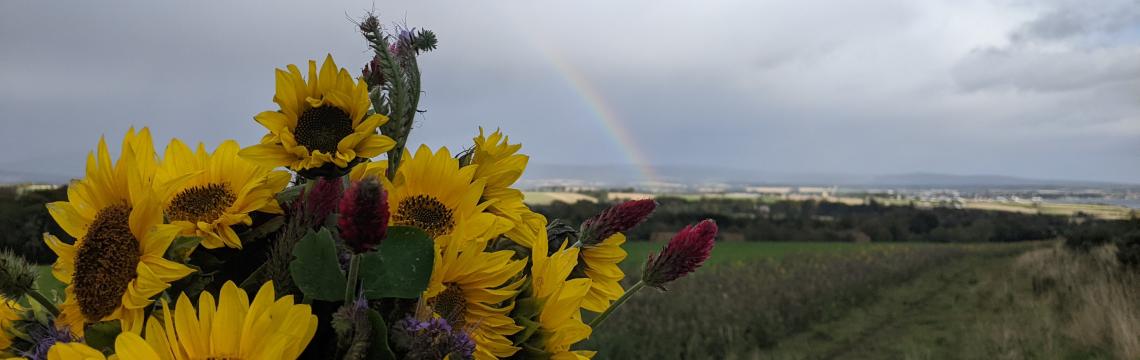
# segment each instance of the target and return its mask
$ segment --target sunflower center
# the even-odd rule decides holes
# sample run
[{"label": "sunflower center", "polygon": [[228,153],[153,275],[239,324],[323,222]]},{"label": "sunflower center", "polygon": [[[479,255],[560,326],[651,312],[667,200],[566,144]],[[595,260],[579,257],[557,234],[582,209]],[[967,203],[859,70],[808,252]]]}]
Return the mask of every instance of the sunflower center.
[{"label": "sunflower center", "polygon": [[294,132],[297,143],[304,146],[310,151],[317,150],[330,154],[336,152],[338,143],[347,136],[353,133],[352,120],[346,112],[334,106],[325,105],[307,110],[300,115]]},{"label": "sunflower center", "polygon": [[205,222],[211,222],[221,217],[226,209],[236,201],[236,195],[226,183],[216,183],[207,185],[190,187],[178,193],[169,204],[166,210],[167,216],[173,221],[188,221],[192,223]]},{"label": "sunflower center", "polygon": [[434,238],[449,233],[453,228],[455,223],[451,209],[434,197],[427,195],[417,195],[401,200],[394,216],[394,222],[398,225],[418,227],[423,230]]},{"label": "sunflower center", "polygon": [[134,237],[129,225],[130,207],[124,204],[110,206],[99,211],[90,225],[85,236],[78,247],[72,284],[79,308],[85,318],[97,321],[113,313],[121,304],[121,300],[130,282],[137,277],[136,268],[141,255],[139,240]]},{"label": "sunflower center", "polygon": [[454,284],[445,284],[447,288],[428,302],[435,313],[439,315],[454,327],[459,328],[463,326],[466,310],[466,301],[462,289],[458,286]]}]

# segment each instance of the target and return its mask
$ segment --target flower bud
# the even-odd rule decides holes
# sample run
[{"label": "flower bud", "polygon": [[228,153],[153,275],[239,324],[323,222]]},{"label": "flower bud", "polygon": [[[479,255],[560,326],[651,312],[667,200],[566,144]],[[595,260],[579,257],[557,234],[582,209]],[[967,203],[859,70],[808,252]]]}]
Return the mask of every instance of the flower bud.
[{"label": "flower bud", "polygon": [[624,202],[613,206],[605,210],[601,213],[584,221],[581,226],[578,239],[585,246],[595,245],[617,233],[628,231],[648,218],[658,205],[653,199],[643,199]]},{"label": "flower bud", "polygon": [[579,231],[560,219],[553,219],[547,226],[547,231],[548,251],[552,254],[557,251],[566,242],[572,243],[578,240],[579,236]]},{"label": "flower bud", "polygon": [[385,237],[388,225],[389,211],[387,200],[387,194],[375,177],[369,177],[353,184],[340,201],[338,225],[341,237],[352,251],[356,254],[374,251]]},{"label": "flower bud", "polygon": [[4,251],[0,253],[0,297],[11,300],[18,300],[34,288],[36,276],[36,270],[25,259],[9,251]]},{"label": "flower bud", "polygon": [[707,260],[711,253],[718,230],[714,220],[704,220],[694,226],[687,226],[676,234],[659,254],[650,254],[643,271],[642,280],[647,285],[664,290],[664,285],[688,274],[693,272]]},{"label": "flower bud", "polygon": [[380,24],[378,19],[375,15],[370,13],[365,19],[363,19],[359,25],[360,31],[364,33],[378,33],[380,29]]},{"label": "flower bud", "polygon": [[318,226],[324,224],[327,217],[335,211],[342,194],[343,185],[341,178],[331,178],[319,177],[312,186],[308,188],[305,195],[303,207],[304,218],[306,223],[311,226]]},{"label": "flower bud", "polygon": [[363,67],[362,72],[362,77],[369,86],[370,87],[381,86],[385,81],[382,70],[379,56],[374,56],[370,62]]}]

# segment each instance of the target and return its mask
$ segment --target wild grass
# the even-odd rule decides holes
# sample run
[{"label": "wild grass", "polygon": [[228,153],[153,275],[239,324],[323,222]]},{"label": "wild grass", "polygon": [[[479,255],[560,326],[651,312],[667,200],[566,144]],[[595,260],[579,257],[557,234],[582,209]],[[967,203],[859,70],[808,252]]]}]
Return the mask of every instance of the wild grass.
[{"label": "wild grass", "polygon": [[1035,298],[1030,300],[1041,307],[1049,309],[1039,321],[1051,323],[1070,341],[1094,354],[1100,353],[1116,358],[1140,359],[1140,275],[1119,266],[1116,262],[1115,247],[1110,245],[1095,249],[1087,254],[1071,252],[1061,247],[1043,249],[1027,253],[1017,260],[1018,269],[1031,279]]},{"label": "wild grass", "polygon": [[596,348],[609,359],[656,359],[660,358],[717,359],[755,353],[774,346],[784,337],[808,329],[811,324],[836,318],[851,308],[874,300],[880,290],[908,280],[925,269],[939,265],[969,252],[968,247],[944,245],[919,246],[870,246],[823,254],[789,254],[779,258],[762,258],[755,261],[727,263],[705,269],[674,284],[669,292],[645,291],[634,298],[594,333],[587,348]]}]

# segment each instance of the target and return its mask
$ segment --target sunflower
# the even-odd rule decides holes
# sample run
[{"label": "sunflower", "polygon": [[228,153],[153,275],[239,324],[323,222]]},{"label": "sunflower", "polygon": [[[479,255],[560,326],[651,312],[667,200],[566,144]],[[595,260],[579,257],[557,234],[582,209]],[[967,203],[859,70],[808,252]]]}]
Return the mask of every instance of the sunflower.
[{"label": "sunflower", "polygon": [[521,149],[521,144],[510,144],[509,139],[501,131],[497,131],[486,137],[481,127],[479,135],[473,139],[475,145],[470,162],[477,166],[474,177],[478,180],[485,180],[486,184],[482,196],[482,200],[490,203],[488,211],[509,220],[515,226],[505,234],[508,238],[528,248],[532,246],[531,241],[536,236],[535,229],[529,225],[542,216],[532,211],[524,203],[524,197],[521,191],[512,187],[525,170],[529,157],[525,155],[516,153]]},{"label": "sunflower", "polygon": [[591,279],[591,286],[582,305],[584,309],[598,313],[605,311],[613,301],[617,300],[624,292],[620,282],[625,276],[619,265],[627,256],[627,252],[620,247],[625,243],[626,239],[623,234],[617,233],[604,240],[596,245],[583,247],[580,252],[580,262],[579,266],[587,278]]},{"label": "sunflower", "polygon": [[68,201],[54,202],[47,205],[49,212],[63,230],[76,239],[74,244],[65,243],[53,235],[45,234],[45,241],[58,257],[53,267],[53,275],[66,285],[66,295],[57,324],[69,328],[73,333],[81,336],[85,324],[114,319],[121,320],[123,329],[141,331],[143,311],[151,302],[151,298],[168,288],[170,282],[183,278],[194,270],[182,264],[163,259],[163,255],[179,231],[179,226],[163,224],[162,208],[150,186],[150,180],[144,169],[153,170],[155,158],[148,131],[144,128],[139,134],[129,131],[126,136],[119,159],[113,163],[104,141],[100,140],[97,154],[88,155],[86,177],[72,183],[68,190]]},{"label": "sunflower", "polygon": [[231,226],[239,224],[250,225],[252,221],[249,212],[260,211],[279,214],[283,212],[274,197],[290,183],[291,175],[284,171],[273,171],[268,167],[261,166],[237,157],[240,147],[237,142],[230,140],[222,142],[211,155],[200,142],[196,152],[177,139],[173,139],[166,148],[164,158],[155,176],[155,182],[160,190],[159,195],[165,208],[165,214],[171,223],[180,226],[182,235],[202,237],[202,247],[211,248],[221,247],[242,248],[241,241]]},{"label": "sunflower", "polygon": [[47,360],[106,360],[107,358],[103,353],[81,342],[57,342],[50,347],[47,353]]},{"label": "sunflower", "polygon": [[[277,299],[271,282],[264,284],[250,304],[247,294],[228,281],[223,287],[217,303],[207,291],[199,296],[197,313],[185,293],[179,297],[175,310],[171,311],[164,301],[163,322],[152,317],[147,323],[145,339],[134,332],[122,332],[115,340],[115,354],[111,359],[153,360],[228,359],[263,360],[296,359],[314,336],[318,321],[307,304],[295,304],[291,295]],[[58,343],[49,348],[48,360],[107,359],[102,353],[82,343]]]},{"label": "sunflower", "polygon": [[[413,157],[406,154],[392,181],[382,178],[385,187],[389,192],[390,224],[418,227],[436,239],[453,232],[460,232],[471,235],[463,238],[481,242],[509,230],[511,224],[497,216],[484,211],[491,203],[480,201],[485,183],[483,180],[472,180],[477,166],[460,167],[457,159],[453,158],[445,147],[434,153],[426,146],[420,146]],[[448,244],[437,240],[437,244]]]},{"label": "sunflower", "polygon": [[310,61],[307,80],[296,65],[289,65],[286,70],[276,69],[276,93],[273,100],[279,105],[279,110],[261,112],[254,119],[270,131],[263,137],[260,144],[243,149],[239,155],[268,167],[285,166],[304,175],[338,176],[361,159],[374,157],[392,148],[395,143],[392,139],[377,133],[377,128],[387,122],[387,117],[379,114],[368,114],[371,106],[368,85],[362,80],[354,80],[346,69],[339,69],[329,54],[318,71],[316,61]]},{"label": "sunflower", "polygon": [[509,315],[515,304],[501,305],[516,296],[524,281],[519,275],[526,265],[526,260],[510,260],[515,252],[507,250],[490,253],[482,251],[484,245],[473,241],[461,241],[461,233],[443,236],[441,240],[452,243],[437,252],[429,285],[423,296],[435,315],[445,319],[453,326],[464,328],[476,344],[475,355],[476,359],[493,359],[511,356],[518,350],[508,338],[522,329]]},{"label": "sunflower", "polygon": [[[591,279],[583,278],[567,280],[576,265],[579,248],[567,248],[565,242],[558,251],[548,255],[548,243],[544,241],[536,241],[532,249],[531,288],[533,296],[542,304],[538,317],[539,333],[535,338],[542,343],[540,348],[553,359],[590,359],[595,353],[591,351],[571,351],[571,346],[588,338],[593,330],[582,321],[580,307],[591,286]],[[545,237],[545,226],[539,234]]]},{"label": "sunflower", "polygon": [[7,350],[11,347],[14,336],[17,335],[11,332],[14,328],[14,322],[18,321],[22,319],[22,314],[25,309],[17,302],[13,300],[8,300],[0,299],[0,356],[10,356]]},{"label": "sunflower", "polygon": [[382,160],[380,161],[373,161],[363,162],[354,166],[351,170],[348,175],[350,181],[355,182],[360,181],[367,177],[382,178],[386,176],[387,166],[387,160]]}]

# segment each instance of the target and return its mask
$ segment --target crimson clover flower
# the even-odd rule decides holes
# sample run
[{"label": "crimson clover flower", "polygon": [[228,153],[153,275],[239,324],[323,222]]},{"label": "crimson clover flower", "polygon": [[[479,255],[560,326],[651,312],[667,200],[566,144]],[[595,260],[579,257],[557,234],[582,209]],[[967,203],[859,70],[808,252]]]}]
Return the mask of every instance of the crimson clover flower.
[{"label": "crimson clover flower", "polygon": [[695,225],[687,226],[676,234],[662,250],[659,254],[650,254],[645,266],[641,280],[647,285],[665,290],[664,285],[688,274],[693,272],[703,264],[710,256],[718,230],[717,226],[713,220],[704,220]]},{"label": "crimson clover flower", "polygon": [[357,254],[374,251],[385,237],[388,225],[389,211],[386,192],[376,178],[370,177],[353,184],[340,200],[338,225],[340,236],[351,250]]}]

